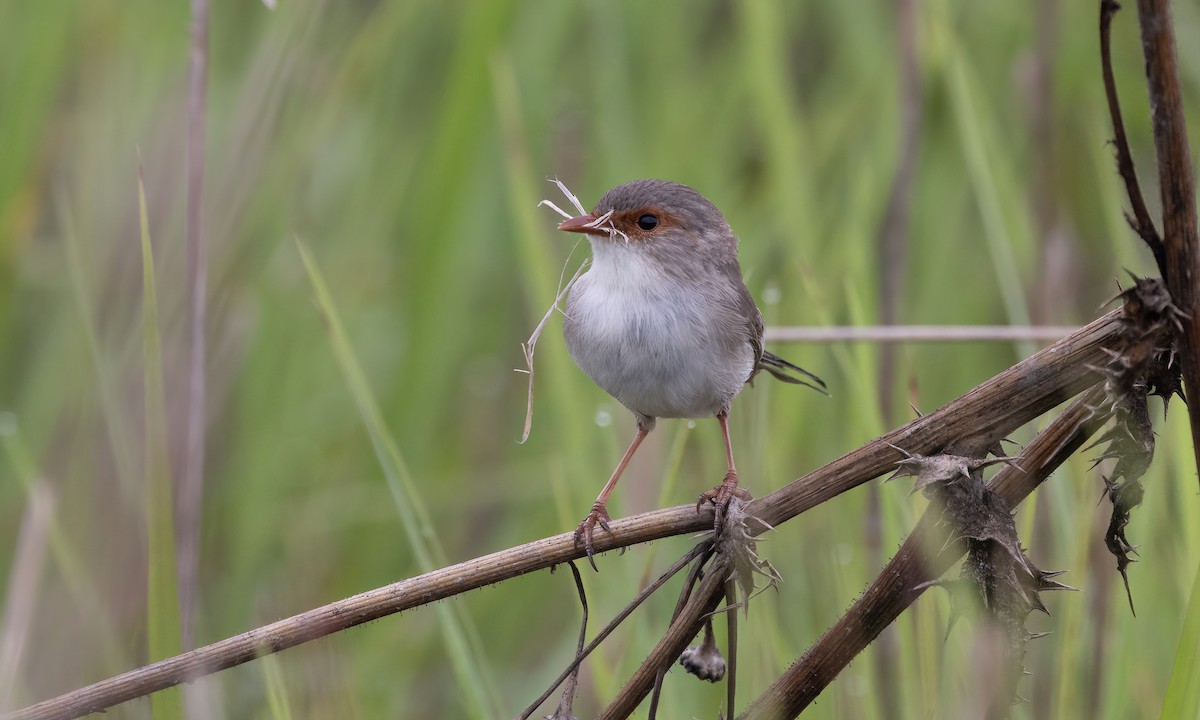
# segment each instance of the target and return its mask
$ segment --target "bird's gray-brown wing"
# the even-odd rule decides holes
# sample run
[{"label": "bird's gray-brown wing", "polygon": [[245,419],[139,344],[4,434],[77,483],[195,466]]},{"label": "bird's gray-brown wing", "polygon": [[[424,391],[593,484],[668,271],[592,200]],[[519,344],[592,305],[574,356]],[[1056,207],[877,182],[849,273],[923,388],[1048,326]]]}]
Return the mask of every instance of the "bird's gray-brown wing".
[{"label": "bird's gray-brown wing", "polygon": [[[754,367],[747,382],[751,381],[760,370],[765,370],[774,377],[785,382],[807,386],[827,395],[825,382],[814,374],[763,349],[764,322],[760,311],[745,285],[741,283],[738,298],[739,309],[746,320],[746,327],[748,338],[754,353],[755,361]],[[809,380],[795,377],[793,373],[798,373]]]},{"label": "bird's gray-brown wing", "polygon": [[736,300],[738,315],[745,319],[746,340],[750,343],[753,352],[754,362],[750,375],[746,380],[747,383],[753,380],[758,371],[762,369],[764,326],[763,318],[752,296],[744,283],[738,283],[738,292]]}]

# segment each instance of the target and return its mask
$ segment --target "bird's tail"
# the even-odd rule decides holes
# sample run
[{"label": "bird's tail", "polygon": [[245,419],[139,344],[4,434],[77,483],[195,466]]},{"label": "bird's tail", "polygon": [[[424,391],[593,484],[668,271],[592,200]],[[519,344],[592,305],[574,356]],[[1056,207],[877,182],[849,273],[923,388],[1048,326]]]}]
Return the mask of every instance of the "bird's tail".
[{"label": "bird's tail", "polygon": [[[829,394],[826,389],[826,383],[816,375],[785,360],[769,352],[764,351],[756,369],[766,371],[779,380],[790,383],[803,385],[828,396]],[[798,373],[813,381],[811,382],[787,373]]]}]

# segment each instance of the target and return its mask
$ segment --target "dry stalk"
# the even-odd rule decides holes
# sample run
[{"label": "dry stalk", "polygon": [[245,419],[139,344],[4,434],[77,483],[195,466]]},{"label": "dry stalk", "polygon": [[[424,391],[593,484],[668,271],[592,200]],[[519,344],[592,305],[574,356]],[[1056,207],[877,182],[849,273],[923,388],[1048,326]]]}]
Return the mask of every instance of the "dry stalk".
[{"label": "dry stalk", "polygon": [[1181,373],[1187,390],[1191,433],[1196,467],[1200,472],[1200,400],[1197,396],[1200,380],[1200,237],[1198,230],[1196,194],[1178,71],[1174,28],[1168,0],[1139,0],[1138,9],[1156,154],[1163,219],[1162,223],[1166,262],[1163,275],[1173,303],[1184,317],[1182,337],[1178,343]]},{"label": "dry stalk", "polygon": [[[1100,380],[1094,368],[1106,362],[1105,349],[1119,338],[1121,310],[1114,310],[942,407],[747,505],[747,512],[774,527],[827,500],[892,470],[902,455],[892,445],[923,455],[952,450],[961,443],[993,442]],[[487,555],[356,595],[197,649],[90,685],[4,716],[6,720],[39,720],[80,717],[161,690],[386,616],[582,557],[571,531]],[[597,553],[667,537],[710,530],[714,518],[708,506],[698,512],[692,503],[612,521],[612,531],[595,539]],[[724,592],[723,579],[711,572],[689,602],[688,618],[700,617],[714,609]]]}]

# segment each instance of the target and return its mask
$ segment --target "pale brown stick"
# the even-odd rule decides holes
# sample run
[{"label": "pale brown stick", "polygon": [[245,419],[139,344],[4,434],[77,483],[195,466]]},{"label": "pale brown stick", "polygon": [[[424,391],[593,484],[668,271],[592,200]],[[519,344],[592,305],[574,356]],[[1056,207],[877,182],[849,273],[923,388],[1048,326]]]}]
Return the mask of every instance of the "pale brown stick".
[{"label": "pale brown stick", "polygon": [[[1115,344],[1121,328],[1119,310],[1115,310],[988,381],[958,399],[747,505],[747,512],[775,526],[835,496],[891,470],[900,456],[893,445],[924,455],[954,449],[959,443],[978,444],[981,438],[1001,437],[1086,388],[1099,378],[1092,368],[1108,360],[1102,348]],[[102,681],[5,716],[6,720],[41,720],[78,717],[185,682],[370,621],[584,556],[584,550],[575,546],[574,533],[568,532],[457,564],[323,606],[222,641]],[[594,544],[597,552],[713,528],[712,508],[688,504],[611,521],[612,532],[601,535]]]},{"label": "pale brown stick", "polygon": [[972,342],[989,341],[1002,342],[1025,341],[1056,341],[1076,331],[1078,327],[1066,326],[983,326],[894,325],[888,326],[787,327],[766,327],[765,342],[827,343],[838,342],[867,342],[890,343],[913,342]]},{"label": "pale brown stick", "polygon": [[746,512],[774,526],[865,481],[891,471],[902,456],[893,446],[917,453],[955,452],[962,448],[984,447],[1005,437],[1017,428],[1084,390],[1099,378],[1092,368],[1099,366],[1094,357],[1109,357],[1101,348],[1112,345],[1119,334],[1121,309],[1117,309],[991,379],[952,402],[897,429],[820,468],[803,478],[750,503]]}]

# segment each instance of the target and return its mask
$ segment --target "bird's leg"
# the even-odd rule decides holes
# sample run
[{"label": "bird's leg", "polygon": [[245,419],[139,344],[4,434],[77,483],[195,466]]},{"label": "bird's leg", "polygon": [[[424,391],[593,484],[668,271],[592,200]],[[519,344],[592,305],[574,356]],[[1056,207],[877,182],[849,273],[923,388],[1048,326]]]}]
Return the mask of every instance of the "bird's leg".
[{"label": "bird's leg", "polygon": [[594,570],[598,570],[595,565],[592,541],[593,529],[598,523],[602,529],[611,533],[608,522],[611,519],[606,508],[606,504],[620,477],[640,444],[653,427],[653,419],[646,423],[640,416],[637,421],[637,431],[632,441],[618,465],[593,504],[591,512],[580,524],[575,531],[574,538],[576,546],[583,540],[588,559]]},{"label": "bird's leg", "polygon": [[722,523],[724,512],[731,498],[735,496],[743,500],[748,500],[750,496],[749,492],[740,487],[734,460],[728,425],[728,410],[723,410],[716,415],[722,431],[727,457],[727,472],[721,484],[713,489],[700,495],[697,504],[697,511],[705,500],[712,502],[715,508],[715,528],[719,530]]}]

